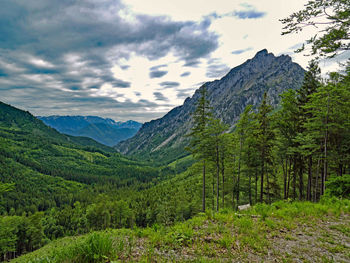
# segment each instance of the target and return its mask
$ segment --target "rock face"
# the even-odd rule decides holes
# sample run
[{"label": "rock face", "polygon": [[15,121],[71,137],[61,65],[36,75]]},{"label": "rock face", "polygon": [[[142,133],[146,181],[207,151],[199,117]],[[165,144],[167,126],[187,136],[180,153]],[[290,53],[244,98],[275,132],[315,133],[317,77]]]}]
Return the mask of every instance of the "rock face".
[{"label": "rock face", "polygon": [[[270,104],[275,106],[279,103],[280,99],[279,95],[289,89],[296,89],[300,87],[302,83],[305,71],[300,65],[293,63],[290,57],[285,55],[276,57],[265,49],[257,53],[253,58],[234,68],[225,76],[221,79],[206,83],[201,87],[206,86],[208,93],[208,99],[213,109],[214,116],[219,118],[232,127],[235,123],[246,106],[252,104],[254,108],[258,107],[262,99],[264,93],[267,92]],[[186,99],[183,105],[175,108],[161,118],[145,123],[134,137],[119,143],[116,147],[121,153],[132,155],[151,160],[169,162],[187,154],[184,148],[189,140],[185,136],[189,131],[192,125],[192,114],[195,109],[199,96],[199,88],[192,97]]]}]

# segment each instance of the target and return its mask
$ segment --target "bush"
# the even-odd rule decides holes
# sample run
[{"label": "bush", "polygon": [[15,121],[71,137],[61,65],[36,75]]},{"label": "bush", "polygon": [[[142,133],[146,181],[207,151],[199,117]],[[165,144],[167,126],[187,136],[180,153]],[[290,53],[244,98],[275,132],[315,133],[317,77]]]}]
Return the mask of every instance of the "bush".
[{"label": "bush", "polygon": [[330,196],[334,196],[342,198],[350,198],[350,174],[345,174],[347,175],[333,177],[329,178],[329,179],[326,183],[326,194]]}]

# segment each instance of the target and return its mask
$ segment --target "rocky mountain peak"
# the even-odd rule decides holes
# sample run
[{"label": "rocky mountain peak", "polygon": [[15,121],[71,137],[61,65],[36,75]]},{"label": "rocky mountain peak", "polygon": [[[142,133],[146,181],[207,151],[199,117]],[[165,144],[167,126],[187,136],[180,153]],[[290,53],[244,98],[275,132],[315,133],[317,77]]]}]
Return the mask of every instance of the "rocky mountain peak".
[{"label": "rocky mountain peak", "polygon": [[[246,106],[250,103],[256,109],[259,105],[265,92],[267,93],[269,101],[274,106],[278,104],[280,100],[280,94],[289,89],[296,89],[300,87],[302,83],[304,75],[304,70],[297,64],[292,62],[291,58],[286,55],[276,56],[264,49],[256,53],[253,58],[234,68],[225,76],[221,79],[206,83],[200,88],[206,87],[208,91],[208,99],[213,109],[214,116],[221,119],[226,123],[233,126]],[[184,147],[187,143],[184,135],[188,133],[192,124],[192,113],[195,109],[199,96],[199,89],[191,98],[187,98],[182,106],[177,107],[172,110],[163,117],[144,124],[136,135],[132,138],[118,144],[117,149],[123,153],[152,158],[167,160],[173,160],[185,154]]]}]

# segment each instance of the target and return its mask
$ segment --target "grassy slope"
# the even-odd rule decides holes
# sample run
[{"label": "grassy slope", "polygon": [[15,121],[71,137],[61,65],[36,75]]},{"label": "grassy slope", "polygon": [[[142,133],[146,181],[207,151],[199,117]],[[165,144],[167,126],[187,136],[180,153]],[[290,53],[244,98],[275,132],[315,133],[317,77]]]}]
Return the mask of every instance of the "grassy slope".
[{"label": "grassy slope", "polygon": [[271,205],[257,205],[248,211],[238,214],[231,211],[224,210],[219,213],[211,213],[201,214],[188,221],[167,227],[156,225],[150,228],[129,230],[123,229],[92,233],[84,236],[65,238],[57,240],[34,252],[15,259],[11,262],[108,262],[112,260],[116,262],[135,261],[140,262],[167,262],[171,261],[206,262],[255,262],[259,261],[296,262],[350,262],[350,200],[343,200],[329,199],[317,204],[302,202],[289,203],[280,201]]}]

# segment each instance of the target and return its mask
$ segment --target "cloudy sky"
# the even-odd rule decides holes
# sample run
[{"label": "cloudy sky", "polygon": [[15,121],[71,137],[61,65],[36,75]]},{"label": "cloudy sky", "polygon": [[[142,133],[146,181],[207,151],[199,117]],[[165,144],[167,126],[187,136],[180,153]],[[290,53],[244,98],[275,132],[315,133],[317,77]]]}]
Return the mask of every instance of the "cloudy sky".
[{"label": "cloudy sky", "polygon": [[265,48],[276,55],[290,54],[294,61],[306,67],[308,58],[300,54],[294,54],[293,50],[309,37],[311,32],[307,30],[298,35],[281,36],[282,24],[277,20],[286,17],[293,12],[302,9],[306,1],[302,0],[217,0],[213,1],[197,0],[63,0],[2,0],[0,14],[0,101],[29,111],[35,115],[95,115],[121,120],[131,119],[144,122],[162,116],[175,106],[181,105],[186,97],[190,96],[203,82],[221,78],[233,67],[254,56],[256,52]]}]

